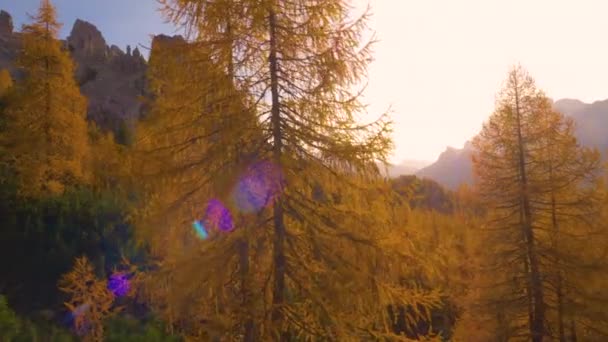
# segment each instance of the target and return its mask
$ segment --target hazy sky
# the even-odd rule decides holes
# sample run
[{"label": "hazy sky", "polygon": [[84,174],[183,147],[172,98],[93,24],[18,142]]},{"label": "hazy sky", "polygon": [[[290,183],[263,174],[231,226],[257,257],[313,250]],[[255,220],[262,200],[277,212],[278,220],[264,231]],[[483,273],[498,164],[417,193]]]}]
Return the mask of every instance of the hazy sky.
[{"label": "hazy sky", "polygon": [[[365,100],[370,103],[370,113],[379,113],[392,104],[394,113],[396,150],[393,160],[413,159],[434,160],[448,145],[460,147],[479,131],[482,123],[493,110],[494,98],[510,65],[519,62],[536,78],[537,84],[553,98],[576,98],[589,102],[608,98],[608,0],[370,0],[374,15],[371,24],[381,42],[376,45],[376,61],[370,66],[369,85]],[[126,44],[149,44],[151,33],[173,33],[172,28],[166,25],[155,11],[155,0],[55,0],[62,21],[66,24],[64,37],[77,17],[93,22],[103,33],[107,42],[125,48]],[[13,14],[18,25],[22,24],[25,11],[34,12],[39,0],[2,0],[0,6]],[[365,4],[368,0],[355,0],[359,4]]]}]

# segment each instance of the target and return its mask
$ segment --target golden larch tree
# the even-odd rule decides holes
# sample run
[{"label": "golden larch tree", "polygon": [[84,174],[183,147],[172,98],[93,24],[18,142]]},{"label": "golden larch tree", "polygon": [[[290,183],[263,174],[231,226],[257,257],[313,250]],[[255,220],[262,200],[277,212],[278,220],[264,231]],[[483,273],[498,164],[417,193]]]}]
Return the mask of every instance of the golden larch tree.
[{"label": "golden larch tree", "polygon": [[[212,77],[199,85],[192,80],[205,64],[179,72],[184,82],[174,82],[173,87],[183,87],[187,96],[175,97],[172,105],[193,106],[190,114],[183,116],[164,110],[149,121],[150,127],[162,133],[157,140],[142,132],[140,144],[166,142],[165,146],[148,147],[149,152],[165,151],[169,158],[154,153],[157,165],[146,164],[151,174],[170,175],[163,181],[173,185],[171,193],[155,194],[156,209],[147,208],[147,218],[155,217],[160,224],[140,224],[142,231],[149,231],[151,239],[167,246],[178,245],[183,234],[166,226],[189,227],[194,212],[199,212],[211,196],[217,196],[240,176],[239,168],[222,168],[244,151],[233,148],[235,141],[245,148],[244,168],[257,161],[271,162],[280,172],[277,192],[269,207],[245,218],[233,234],[208,239],[197,253],[199,263],[191,262],[189,270],[207,267],[205,283],[219,284],[232,264],[243,271],[245,263],[229,257],[252,260],[248,285],[253,296],[253,310],[244,317],[254,318],[253,325],[236,326],[235,334],[249,340],[277,339],[286,341],[291,338],[353,340],[364,338],[397,338],[389,322],[387,307],[393,305],[417,309],[433,306],[436,296],[403,281],[401,272],[412,257],[400,244],[408,241],[390,214],[391,208],[383,204],[386,190],[381,184],[376,162],[385,158],[391,146],[390,124],[385,116],[368,124],[359,123],[359,116],[365,109],[355,88],[362,82],[371,54],[371,44],[360,40],[366,29],[367,14],[352,20],[350,5],[343,1],[308,2],[304,1],[169,1],[161,1],[165,15],[177,24],[187,25],[191,47],[202,49],[197,60],[210,60],[213,67],[225,75],[229,87],[214,84],[222,77]],[[229,247],[241,235],[254,237],[255,245],[246,254]],[[222,103],[207,110],[206,96],[233,100],[226,103],[242,110],[221,109]],[[184,303],[201,312],[201,304],[188,300],[175,290],[164,293],[177,299],[166,304]],[[193,271],[183,281],[199,291],[209,290]],[[167,270],[165,279],[169,282],[180,268],[176,257],[165,260],[175,266]],[[223,302],[214,307],[227,316],[236,317],[230,306]],[[171,89],[158,96],[158,109],[171,96]],[[317,187],[329,197],[325,201],[315,198]],[[216,263],[225,259],[232,262],[220,268]],[[182,212],[175,222],[168,213]],[[227,118],[243,118],[230,124]],[[209,297],[217,301],[222,299],[220,295]]]},{"label": "golden larch tree", "polygon": [[23,46],[15,64],[25,72],[25,79],[19,82],[7,109],[8,119],[9,144],[22,185],[21,192],[26,195],[52,194],[61,193],[68,186],[85,182],[88,178],[85,160],[88,152],[88,145],[86,115],[87,105],[74,79],[74,65],[68,53],[57,38],[60,25],[57,21],[55,9],[49,0],[43,0],[37,14],[32,18],[33,22],[23,27],[22,32]]},{"label": "golden larch tree", "polygon": [[[603,260],[601,243],[608,233],[601,221],[601,186],[599,181],[602,173],[599,151],[581,147],[576,140],[574,133],[574,121],[555,111],[548,99],[542,98],[538,105],[538,119],[536,123],[540,128],[538,148],[533,155],[538,162],[537,166],[542,175],[538,180],[537,190],[533,197],[533,207],[536,212],[538,226],[547,228],[539,231],[543,235],[539,238],[543,265],[546,269],[544,280],[549,306],[547,320],[551,326],[552,336],[561,341],[567,341],[575,332],[577,326],[583,326],[601,332],[607,321],[605,315],[597,315],[596,302],[606,300],[606,296],[598,296],[589,291],[588,285],[607,278],[606,264]],[[590,337],[579,332],[579,337],[586,338]]]},{"label": "golden larch tree", "polygon": [[[135,215],[139,233],[151,242],[155,254],[164,261],[158,272],[146,275],[150,282],[143,282],[145,297],[175,329],[194,338],[205,339],[232,336],[235,326],[247,323],[248,297],[245,281],[249,274],[248,231],[245,227],[258,225],[256,218],[234,215],[235,224],[239,229],[213,244],[207,244],[201,251],[192,223],[202,218],[209,199],[218,198],[228,205],[230,196],[230,182],[236,179],[236,175],[246,169],[246,159],[263,145],[256,118],[246,102],[247,98],[237,90],[227,72],[211,54],[207,46],[178,37],[157,36],[153,42],[148,74],[149,84],[152,95],[149,115],[138,127],[134,153],[135,175],[143,186],[141,190],[146,200]],[[223,264],[222,268],[203,266]],[[229,293],[240,293],[236,298]],[[239,277],[234,277],[234,272],[240,273]]]},{"label": "golden larch tree", "polygon": [[[530,151],[538,134],[535,123],[538,118],[538,109],[535,105],[543,94],[537,90],[531,77],[519,66],[510,71],[505,85],[497,101],[497,108],[473,143],[479,152],[474,159],[475,170],[479,180],[480,193],[490,208],[489,226],[497,232],[488,243],[500,257],[495,261],[501,263],[505,276],[496,278],[495,291],[503,296],[503,308],[511,321],[509,329],[521,334],[522,322],[528,321],[530,338],[535,342],[542,341],[547,332],[545,321],[546,303],[542,281],[538,248],[538,237],[531,206],[531,193],[535,190],[533,180],[536,171],[531,165]],[[493,264],[491,268],[499,267]]]},{"label": "golden larch tree", "polygon": [[[482,230],[486,251],[480,283],[493,288],[481,294],[481,300],[494,318],[497,339],[524,337],[536,342],[551,338],[566,340],[566,328],[575,325],[596,326],[605,319],[590,320],[589,308],[593,307],[591,298],[582,279],[592,279],[602,269],[598,249],[587,242],[589,237],[606,235],[599,222],[599,195],[597,181],[600,172],[599,153],[580,147],[574,136],[573,122],[554,110],[551,102],[535,85],[533,80],[520,65],[511,70],[494,112],[474,142],[477,149],[474,159],[480,194],[488,210],[486,229]],[[584,244],[591,248],[585,251]]]},{"label": "golden larch tree", "polygon": [[99,280],[96,276],[92,265],[86,256],[83,256],[75,259],[75,263],[71,271],[63,275],[59,282],[59,289],[68,295],[69,299],[64,304],[69,311],[73,321],[75,331],[82,337],[84,341],[98,342],[103,341],[104,331],[104,320],[117,311],[113,307],[114,296],[108,288],[106,280]]}]

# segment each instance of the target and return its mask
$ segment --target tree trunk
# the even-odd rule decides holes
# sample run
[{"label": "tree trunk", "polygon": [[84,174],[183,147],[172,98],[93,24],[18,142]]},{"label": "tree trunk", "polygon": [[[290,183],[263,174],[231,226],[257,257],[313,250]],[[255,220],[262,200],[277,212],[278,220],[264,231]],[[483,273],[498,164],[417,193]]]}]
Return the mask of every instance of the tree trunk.
[{"label": "tree trunk", "polygon": [[496,336],[498,342],[508,342],[509,338],[509,332],[508,325],[505,321],[504,313],[500,309],[497,313],[497,317],[496,317],[498,325],[497,328],[498,328],[497,335],[499,336]]},{"label": "tree trunk", "polygon": [[[532,293],[531,287],[531,283],[526,280],[526,292],[528,308],[528,320],[529,330],[532,331],[532,324],[534,317],[534,309]],[[527,255],[524,261],[524,270],[527,280],[530,276],[530,261]],[[524,224],[523,215],[523,210],[520,210],[520,223],[523,227]],[[525,234],[524,234],[523,238],[526,239]]]},{"label": "tree trunk", "polygon": [[526,247],[526,253],[529,259],[530,273],[529,280],[534,310],[532,322],[530,323],[532,340],[534,342],[542,342],[544,334],[544,302],[542,284],[542,280],[534,238],[534,233],[532,227],[531,211],[529,195],[529,186],[527,178],[526,163],[526,159],[524,151],[524,144],[522,136],[521,109],[520,108],[518,86],[517,80],[515,80],[515,98],[516,106],[515,111],[517,123],[518,152],[519,156],[518,164],[521,177],[520,182],[524,224],[522,228],[524,232]]},{"label": "tree trunk", "polygon": [[243,309],[246,314],[246,317],[244,325],[244,333],[243,342],[252,342],[255,340],[254,331],[254,324],[251,312],[249,289],[248,285],[249,263],[249,244],[246,237],[244,237],[239,246],[240,272],[241,282],[240,286],[241,288],[241,292]]},{"label": "tree trunk", "polygon": [[[240,285],[242,305],[246,316],[244,326],[243,342],[255,342],[255,324],[252,316],[249,288],[249,240],[249,236],[246,231],[245,235],[239,243],[238,249],[239,253]],[[234,13],[229,13],[226,28],[226,36],[229,43],[228,50],[228,58],[227,73],[236,89],[234,64],[233,61],[233,37],[230,19]],[[243,151],[238,147],[235,156],[237,165],[240,163]],[[237,101],[237,97],[235,92],[228,97],[228,101]],[[244,224],[244,220],[241,220],[242,224]],[[235,91],[231,88],[231,92]]]},{"label": "tree trunk", "polygon": [[[274,262],[274,273],[273,304],[271,317],[274,327],[280,331],[279,341],[287,341],[289,336],[283,326],[284,315],[281,309],[284,304],[285,286],[285,270],[286,264],[284,248],[285,235],[284,214],[282,199],[282,193],[279,194],[273,208],[274,236],[273,256]],[[273,140],[273,158],[276,165],[281,165],[282,147],[282,137],[280,117],[280,104],[278,84],[278,71],[276,31],[276,15],[273,8],[270,8],[268,13],[270,40],[269,65],[271,81],[271,117]]]},{"label": "tree trunk", "polygon": [[560,273],[557,280],[557,286],[556,293],[557,291],[558,311],[558,322],[559,342],[566,342],[565,330],[564,325],[564,316],[563,312],[564,306],[564,301],[562,289],[562,278]]},{"label": "tree trunk", "polygon": [[571,334],[571,342],[577,342],[577,337],[575,323],[574,319],[571,319],[571,328],[570,326]]},{"label": "tree trunk", "polygon": [[[564,307],[563,280],[561,270],[557,269],[557,282],[556,286],[557,306],[558,324],[559,342],[566,342],[565,330],[564,325],[564,313],[563,315]],[[558,240],[558,230],[556,210],[556,205],[555,196],[552,192],[551,198],[552,214],[552,221],[554,232],[554,248],[559,251]],[[551,171],[551,177],[552,175],[552,169]]]},{"label": "tree trunk", "polygon": [[[555,250],[559,251],[559,227],[558,222],[555,189],[556,183],[554,175],[553,152],[552,139],[548,139],[546,147],[548,155],[549,177],[549,184],[551,192],[551,202],[552,238],[552,245]],[[566,339],[564,323],[564,305],[563,280],[562,271],[558,268],[556,276],[557,315],[558,323],[558,337],[560,342],[566,342]],[[550,130],[548,134],[550,138],[553,138],[553,134]],[[556,256],[555,264],[559,266],[559,260]],[[547,122],[549,128],[549,122]]]}]

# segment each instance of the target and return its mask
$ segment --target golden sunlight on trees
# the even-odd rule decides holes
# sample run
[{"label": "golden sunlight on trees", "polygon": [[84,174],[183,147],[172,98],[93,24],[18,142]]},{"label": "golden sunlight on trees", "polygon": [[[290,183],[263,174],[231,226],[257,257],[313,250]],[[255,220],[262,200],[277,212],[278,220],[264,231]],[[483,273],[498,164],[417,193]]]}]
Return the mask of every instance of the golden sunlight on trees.
[{"label": "golden sunlight on trees", "polygon": [[[438,293],[404,280],[407,265],[420,262],[412,250],[404,249],[406,235],[391,213],[390,190],[381,182],[375,161],[384,160],[391,145],[389,124],[385,117],[368,124],[357,123],[356,116],[365,109],[351,89],[361,81],[371,55],[369,43],[359,41],[359,35],[366,28],[367,14],[352,21],[348,19],[349,8],[343,1],[324,1],[313,6],[305,2],[253,1],[163,1],[165,15],[177,24],[184,23],[191,34],[185,40],[165,38],[153,45],[149,74],[154,95],[150,115],[139,128],[134,157],[135,169],[142,178],[147,200],[135,213],[139,234],[151,243],[161,260],[158,272],[149,273],[143,290],[156,310],[177,330],[195,339],[289,340],[294,338],[307,339],[356,340],[370,338],[398,338],[386,309],[392,306],[409,309],[408,325],[426,318],[432,307],[439,305]],[[267,206],[247,213],[234,200],[234,183],[259,162],[271,164],[274,193]],[[214,197],[223,201],[234,215],[234,230],[228,234],[211,232],[201,241],[196,241],[192,224]]]},{"label": "golden sunlight on trees", "polygon": [[[184,31],[182,36],[154,36],[147,62],[138,50],[123,52],[115,46],[108,47],[89,23],[76,22],[96,48],[71,38],[65,48],[57,37],[60,26],[50,0],[43,0],[36,16],[19,32],[13,32],[8,14],[0,12],[0,42],[18,43],[19,51],[0,48],[0,64],[5,68],[5,51],[17,58],[0,73],[0,257],[8,261],[0,266],[0,340],[171,341],[452,341],[461,342],[554,341],[608,341],[608,259],[608,176],[599,152],[587,147],[575,114],[562,115],[521,66],[510,69],[493,111],[479,135],[460,153],[446,152],[435,165],[467,165],[473,155],[474,182],[448,190],[432,179],[407,174],[389,180],[380,171],[392,147],[391,122],[386,113],[367,120],[360,90],[372,55],[372,41],[365,41],[369,12],[356,17],[349,0],[158,0],[163,17]],[[98,75],[81,86],[91,99],[90,123],[86,118],[87,104],[75,81],[71,52],[85,73]],[[115,95],[103,92],[116,84],[120,97],[134,109],[120,114],[121,105],[98,108],[97,90],[110,103]],[[117,143],[104,123],[120,125]],[[89,61],[78,52],[100,52]],[[565,101],[569,107],[588,107],[577,101]],[[128,74],[123,85],[115,73]]]},{"label": "golden sunlight on trees", "polygon": [[605,228],[599,223],[599,197],[597,179],[600,174],[599,153],[579,147],[574,137],[572,122],[553,110],[547,97],[535,87],[533,80],[520,66],[512,69],[497,103],[497,108],[474,143],[479,152],[475,155],[475,170],[479,180],[479,192],[489,211],[484,233],[487,249],[482,268],[488,276],[482,282],[493,289],[483,293],[481,301],[493,316],[489,319],[495,322],[496,331],[493,335],[502,340],[525,337],[537,342],[551,337],[563,341],[578,333],[576,328],[593,326],[597,329],[605,325],[605,318],[592,313],[595,297],[583,280],[593,283],[593,279],[605,278],[605,266],[600,263],[602,255],[599,236],[606,236]]},{"label": "golden sunlight on trees", "polygon": [[65,304],[70,313],[74,323],[74,327],[78,335],[82,336],[84,341],[91,341],[98,342],[103,341],[104,331],[104,320],[116,312],[112,307],[114,296],[107,287],[107,282],[96,278],[93,267],[87,258],[84,256],[76,259],[73,269],[68,273],[63,276],[59,282],[59,289],[68,295],[69,299]]},{"label": "golden sunlight on trees", "polygon": [[11,76],[7,69],[3,69],[1,70],[0,71],[0,101],[7,95],[9,90],[13,85],[12,77]]},{"label": "golden sunlight on trees", "polygon": [[9,94],[13,87],[13,82],[12,78],[10,74],[5,68],[0,71],[0,142],[2,142],[2,147],[4,147],[4,142],[2,138],[5,133],[6,127],[5,129],[6,122],[5,109],[8,102]]},{"label": "golden sunlight on trees", "polygon": [[[172,324],[179,320],[193,322],[188,329],[192,335],[225,334],[229,326],[238,322],[231,314],[236,310],[241,311],[246,307],[243,303],[246,290],[242,283],[244,275],[238,280],[232,278],[232,270],[237,267],[245,269],[250,261],[244,258],[235,259],[234,251],[245,252],[243,241],[247,237],[235,232],[222,242],[218,242],[203,253],[197,250],[196,236],[191,224],[203,215],[207,203],[211,198],[229,199],[229,190],[226,183],[235,178],[248,154],[260,148],[261,139],[254,137],[257,133],[255,116],[246,106],[244,97],[237,92],[229,76],[212,60],[208,49],[201,44],[188,43],[181,38],[155,38],[152,50],[149,73],[150,86],[154,96],[149,117],[139,126],[134,158],[138,176],[145,179],[143,191],[147,200],[144,208],[136,214],[139,232],[151,242],[155,252],[165,260],[161,271],[147,283],[152,304],[156,306],[160,314]],[[197,297],[196,301],[184,301],[165,296],[165,291],[179,291],[180,295]],[[203,268],[194,273],[186,268],[224,264],[223,269]],[[230,289],[241,293],[238,300],[232,300],[228,293]],[[163,272],[171,272],[171,281],[163,281]],[[242,218],[237,218],[239,227],[249,223]],[[190,309],[198,300],[203,303]],[[200,326],[201,319],[210,323]],[[176,263],[185,267],[174,269]]]},{"label": "golden sunlight on trees", "polygon": [[74,66],[68,52],[63,50],[57,35],[61,24],[57,24],[55,9],[48,0],[44,0],[32,23],[24,26],[22,31],[23,48],[18,57],[17,64],[26,74],[25,79],[17,84],[15,94],[11,98],[7,106],[8,143],[15,167],[21,178],[21,190],[24,195],[57,194],[62,193],[65,187],[87,181],[88,177],[84,161],[88,154],[86,111],[86,100],[81,94],[73,76]]}]

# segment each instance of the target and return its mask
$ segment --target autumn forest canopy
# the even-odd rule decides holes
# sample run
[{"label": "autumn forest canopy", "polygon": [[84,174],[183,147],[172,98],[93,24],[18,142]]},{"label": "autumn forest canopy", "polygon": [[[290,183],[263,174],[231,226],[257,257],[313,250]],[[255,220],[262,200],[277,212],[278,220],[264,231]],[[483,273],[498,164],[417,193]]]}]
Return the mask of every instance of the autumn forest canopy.
[{"label": "autumn forest canopy", "polygon": [[[575,121],[559,112],[524,67],[515,64],[506,75],[493,111],[473,141],[474,183],[449,191],[433,181],[412,176],[386,177],[385,167],[393,145],[390,115],[368,112],[360,97],[375,42],[367,41],[369,13],[353,19],[351,4],[344,0],[159,0],[160,11],[183,35],[153,39],[142,92],[137,98],[144,110],[133,124],[110,130],[88,114],[90,107],[71,48],[60,38],[56,10],[50,0],[42,0],[39,10],[21,30],[13,68],[0,70],[0,341],[370,341],[608,341],[608,224],[607,173],[601,151],[583,146],[575,139]],[[95,79],[96,72],[86,69],[86,78]]]}]

